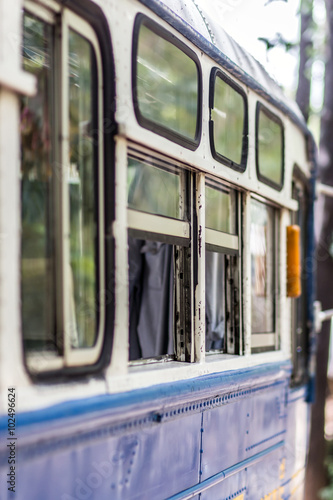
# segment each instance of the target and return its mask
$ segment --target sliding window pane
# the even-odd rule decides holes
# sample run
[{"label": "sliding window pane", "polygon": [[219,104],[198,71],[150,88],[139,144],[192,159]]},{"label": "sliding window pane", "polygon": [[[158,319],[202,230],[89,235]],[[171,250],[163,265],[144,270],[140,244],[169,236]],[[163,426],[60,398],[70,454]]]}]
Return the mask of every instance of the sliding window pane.
[{"label": "sliding window pane", "polygon": [[282,124],[279,119],[260,106],[257,112],[257,166],[259,179],[266,183],[270,183],[277,188],[281,188],[283,181],[283,131]]},{"label": "sliding window pane", "polygon": [[226,187],[224,188],[216,188],[206,184],[205,190],[206,208],[206,227],[212,229],[231,234],[236,234],[236,193]]},{"label": "sliding window pane", "polygon": [[21,219],[22,230],[21,237],[21,288],[22,310],[22,327],[25,350],[44,350],[55,351],[55,322],[54,289],[55,281],[54,270],[54,186],[55,178],[52,166],[53,161],[54,147],[52,134],[54,110],[52,96],[53,53],[54,47],[52,26],[25,12],[23,19],[23,68],[37,78],[38,90],[37,95],[31,98],[23,97],[21,101],[20,119],[21,141]]},{"label": "sliding window pane", "polygon": [[214,125],[214,129],[213,139],[215,152],[225,158],[245,168],[245,161],[247,160],[242,158],[243,152],[244,131],[245,111],[245,104],[243,96],[234,88],[221,78],[216,76],[215,80],[214,95],[214,107],[211,111],[211,118]]},{"label": "sliding window pane", "polygon": [[128,158],[128,174],[127,178],[128,198],[128,207],[140,211],[169,217],[177,219],[182,219],[182,201],[180,193],[180,175],[173,169],[160,168],[136,159]]},{"label": "sliding window pane", "polygon": [[72,311],[71,318],[71,341],[72,347],[90,347],[94,345],[96,338],[98,324],[97,303],[96,299],[97,287],[98,226],[97,221],[97,180],[98,160],[92,132],[97,129],[97,123],[96,66],[94,54],[91,44],[81,36],[70,30],[69,36],[69,109],[70,147],[68,179],[68,191],[70,207],[70,259],[69,278]]},{"label": "sliding window pane", "polygon": [[252,333],[263,333],[274,332],[275,326],[275,268],[274,217],[275,213],[274,209],[255,200],[251,200],[251,234],[250,239],[251,261],[252,307]]}]

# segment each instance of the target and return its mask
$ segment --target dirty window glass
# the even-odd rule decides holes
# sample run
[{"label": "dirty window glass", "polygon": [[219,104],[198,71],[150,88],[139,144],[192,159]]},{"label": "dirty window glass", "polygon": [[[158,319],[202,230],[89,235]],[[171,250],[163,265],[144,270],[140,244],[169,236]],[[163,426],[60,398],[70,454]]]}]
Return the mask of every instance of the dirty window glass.
[{"label": "dirty window glass", "polygon": [[97,323],[98,319],[96,303],[97,285],[97,196],[95,196],[97,163],[92,133],[97,127],[96,122],[96,114],[97,98],[93,78],[95,66],[94,53],[90,43],[80,35],[70,29],[69,34],[69,114],[70,148],[68,188],[70,211],[70,271],[71,275],[70,284],[72,288],[73,304],[73,310],[71,334],[71,341],[72,347],[90,347],[94,345],[97,332]]},{"label": "dirty window glass", "polygon": [[275,326],[275,275],[274,271],[275,265],[274,238],[274,218],[275,212],[273,208],[266,205],[255,200],[251,201],[251,221],[250,240],[251,262],[252,318],[252,333],[263,333],[274,332]]},{"label": "dirty window glass", "polygon": [[234,191],[228,189],[227,187],[223,188],[216,188],[206,184],[205,190],[206,210],[206,227],[212,229],[232,234],[236,234],[236,195]]},{"label": "dirty window glass", "polygon": [[155,166],[137,159],[129,158],[128,163],[127,190],[128,188],[128,207],[137,210],[158,215],[161,215],[177,219],[181,219],[180,175],[173,170],[169,170]]},{"label": "dirty window glass", "polygon": [[211,111],[211,118],[214,124],[213,131],[214,148],[217,153],[239,165],[242,163],[242,159],[244,128],[245,105],[243,96],[221,78],[217,76],[215,80],[214,97],[214,107]]},{"label": "dirty window glass", "polygon": [[257,131],[257,161],[259,177],[263,178],[262,180],[270,181],[277,187],[282,186],[283,176],[283,131],[282,126],[277,119],[267,113],[263,108],[259,108]]},{"label": "dirty window glass", "polygon": [[26,12],[23,17],[23,43],[22,50],[24,70],[30,72],[37,78],[38,94],[33,97],[22,97],[20,111],[21,151],[21,222],[22,226],[21,241],[21,280],[22,326],[24,345],[27,350],[46,349],[52,351],[56,351],[55,338],[54,307],[55,265],[54,213],[53,209],[55,176],[53,166],[54,144],[52,133],[53,125],[54,107],[52,92],[53,54],[54,50],[53,27]]},{"label": "dirty window glass", "polygon": [[140,29],[138,38],[136,74],[136,88],[139,112],[144,119],[157,124],[188,139],[195,140],[197,125],[198,103],[198,71],[196,63],[178,47],[142,23]]}]

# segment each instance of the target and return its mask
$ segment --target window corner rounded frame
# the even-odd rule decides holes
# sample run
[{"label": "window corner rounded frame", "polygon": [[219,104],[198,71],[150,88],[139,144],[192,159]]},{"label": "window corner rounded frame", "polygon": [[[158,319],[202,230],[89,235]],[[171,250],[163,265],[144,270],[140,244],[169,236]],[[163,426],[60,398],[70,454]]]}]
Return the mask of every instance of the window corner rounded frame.
[{"label": "window corner rounded frame", "polygon": [[[249,128],[248,123],[248,103],[246,93],[243,88],[228,76],[218,67],[213,67],[210,74],[209,89],[209,136],[211,152],[212,155],[215,160],[239,172],[244,173],[247,167],[248,149],[248,132]],[[211,112],[214,107],[215,89],[215,83],[217,77],[224,81],[224,82],[232,88],[243,98],[244,106],[244,114],[243,127],[242,144],[241,163],[239,164],[231,160],[220,153],[216,150],[214,140],[214,122],[211,118]]]},{"label": "window corner rounded frame", "polygon": [[[276,115],[261,102],[257,101],[256,107],[255,124],[255,160],[257,177],[259,181],[269,186],[278,191],[281,191],[284,185],[285,163],[285,150],[284,127],[281,118]],[[259,128],[259,118],[260,112],[263,112],[266,116],[277,124],[281,127],[281,156],[282,160],[281,171],[281,182],[277,183],[273,181],[264,175],[260,172],[259,157],[259,146],[258,142]]]},{"label": "window corner rounded frame", "polygon": [[[200,144],[202,131],[202,92],[203,88],[202,81],[202,72],[200,62],[198,56],[190,47],[161,25],[142,13],[138,13],[135,18],[133,27],[132,46],[132,100],[135,114],[138,124],[146,129],[163,137],[192,151],[196,150]],[[139,31],[143,24],[156,34],[176,47],[189,57],[196,65],[198,78],[197,83],[198,94],[197,101],[197,118],[195,135],[193,140],[143,116],[140,110],[136,84],[137,76],[137,61],[138,43]]]}]

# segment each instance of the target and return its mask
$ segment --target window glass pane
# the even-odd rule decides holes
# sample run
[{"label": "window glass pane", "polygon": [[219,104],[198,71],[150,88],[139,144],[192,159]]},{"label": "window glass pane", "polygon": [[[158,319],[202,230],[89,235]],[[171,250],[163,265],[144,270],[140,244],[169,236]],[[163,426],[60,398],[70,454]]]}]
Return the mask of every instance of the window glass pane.
[{"label": "window glass pane", "polygon": [[137,96],[140,114],[146,119],[188,138],[194,140],[197,126],[198,96],[198,70],[194,61],[177,47],[151,30],[146,25],[141,24],[138,40],[137,65]]},{"label": "window glass pane", "polygon": [[52,133],[54,112],[52,96],[53,48],[53,28],[30,14],[25,13],[23,19],[23,68],[36,76],[38,85],[37,95],[31,98],[21,97],[20,123],[21,137],[21,222],[22,226],[21,241],[21,283],[23,340],[26,349],[55,350],[54,272],[54,221],[53,198],[54,179],[53,160],[53,140]]},{"label": "window glass pane", "polygon": [[166,216],[178,219],[182,218],[181,213],[180,178],[179,174],[167,170],[163,168],[159,168],[139,160],[128,158],[128,175],[127,179],[128,197],[128,207],[134,209],[158,215]]},{"label": "window glass pane", "polygon": [[259,174],[276,184],[280,186],[282,182],[283,166],[283,145],[282,136],[283,132],[282,127],[277,121],[275,121],[260,108],[259,116],[258,133],[257,142],[258,140],[257,152],[258,156],[257,163],[258,161]]},{"label": "window glass pane", "polygon": [[236,234],[236,195],[234,191],[228,189],[227,187],[222,189],[215,188],[207,184],[205,188],[206,210],[206,227],[212,229],[232,234]]},{"label": "window glass pane", "polygon": [[172,245],[154,241],[143,240],[129,237],[129,297],[130,319],[130,359],[148,358],[166,354],[174,354],[173,332],[174,328],[174,306],[175,298],[174,275],[174,259],[175,247]]},{"label": "window glass pane", "polygon": [[274,314],[275,316],[274,298],[275,283],[274,276],[274,209],[252,199],[251,206],[251,234],[250,238],[251,258],[251,274],[252,296],[252,333],[262,333],[273,332],[275,327]]},{"label": "window glass pane", "polygon": [[72,347],[90,347],[94,345],[96,337],[98,319],[96,303],[97,281],[97,240],[98,236],[97,217],[97,160],[92,133],[97,129],[96,116],[96,92],[94,81],[96,74],[94,54],[90,43],[78,34],[69,30],[69,110],[70,150],[68,180],[68,191],[70,207],[70,293],[72,297],[71,336]]},{"label": "window glass pane", "polygon": [[225,282],[226,277],[225,272],[225,255],[221,253],[213,252],[206,250],[206,331],[206,351],[217,350],[223,350],[225,346],[226,317],[225,312],[226,305]]},{"label": "window glass pane", "polygon": [[245,109],[244,100],[241,94],[229,85],[223,80],[217,76],[215,80],[214,97],[214,107],[211,111],[211,117],[214,123],[214,145],[216,152],[239,165],[241,164],[242,160],[243,134]]}]

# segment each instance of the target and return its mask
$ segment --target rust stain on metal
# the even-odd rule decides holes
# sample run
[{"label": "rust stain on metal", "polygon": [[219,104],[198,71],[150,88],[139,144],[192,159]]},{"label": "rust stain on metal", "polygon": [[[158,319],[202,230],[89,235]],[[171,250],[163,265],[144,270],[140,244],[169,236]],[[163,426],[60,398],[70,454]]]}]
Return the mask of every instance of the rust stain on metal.
[{"label": "rust stain on metal", "polygon": [[202,240],[202,227],[200,224],[199,229],[199,236],[198,240],[199,246],[199,256],[201,257]]}]

